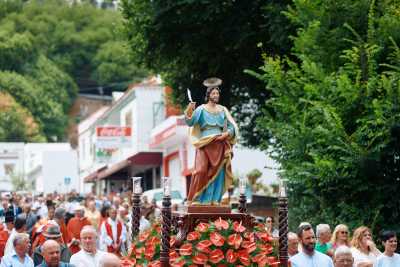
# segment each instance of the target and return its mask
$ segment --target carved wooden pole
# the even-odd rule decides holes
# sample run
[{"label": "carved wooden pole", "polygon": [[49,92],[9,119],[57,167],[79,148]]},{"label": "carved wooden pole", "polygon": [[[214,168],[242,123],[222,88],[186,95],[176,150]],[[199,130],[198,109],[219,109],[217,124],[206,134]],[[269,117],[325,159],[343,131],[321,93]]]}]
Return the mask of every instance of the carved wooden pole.
[{"label": "carved wooden pole", "polygon": [[239,194],[240,192],[239,201],[239,207],[238,209],[240,213],[247,213],[247,205],[246,190],[247,184],[246,179],[242,178],[240,178],[239,183]]},{"label": "carved wooden pole", "polygon": [[278,198],[279,204],[278,210],[279,220],[279,259],[282,267],[287,267],[288,265],[288,240],[287,236],[288,234],[288,200],[286,195],[286,191],[284,185],[281,185],[281,190],[279,200]]},{"label": "carved wooden pole", "polygon": [[131,229],[131,235],[132,241],[134,240],[136,236],[139,232],[140,220],[141,215],[140,208],[140,204],[142,191],[140,183],[141,177],[132,177],[133,183],[132,211],[131,216],[131,224],[132,222]]},{"label": "carved wooden pole", "polygon": [[161,267],[169,267],[170,265],[169,261],[170,245],[171,222],[171,208],[170,185],[170,181],[168,177],[163,178],[164,184],[163,182],[164,195],[162,205],[162,225],[161,242],[161,246],[160,257]]}]

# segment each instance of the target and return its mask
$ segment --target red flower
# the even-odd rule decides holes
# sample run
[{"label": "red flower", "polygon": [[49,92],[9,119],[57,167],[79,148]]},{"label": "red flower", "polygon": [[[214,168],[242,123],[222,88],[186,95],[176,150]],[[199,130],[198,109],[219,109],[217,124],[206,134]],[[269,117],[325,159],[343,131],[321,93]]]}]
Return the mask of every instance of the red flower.
[{"label": "red flower", "polygon": [[228,263],[233,263],[237,260],[237,256],[235,252],[234,253],[233,249],[228,249],[228,251],[226,253],[226,258]]},{"label": "red flower", "polygon": [[223,236],[216,232],[212,232],[210,235],[210,239],[212,243],[216,246],[221,246],[223,245],[225,240]]},{"label": "red flower", "polygon": [[242,225],[242,221],[238,222],[237,221],[233,223],[233,227],[234,231],[241,233],[245,231],[247,229]]},{"label": "red flower", "polygon": [[273,251],[273,247],[269,244],[261,244],[258,246],[263,253],[268,254],[272,253]]},{"label": "red flower", "polygon": [[215,249],[217,250],[214,250],[210,253],[209,257],[209,261],[210,261],[215,264],[216,264],[222,260],[224,259],[224,255],[222,251],[219,249]]},{"label": "red flower", "polygon": [[151,260],[153,257],[155,253],[156,248],[155,245],[150,245],[146,247],[145,250],[144,255],[145,253],[145,257],[147,260]]},{"label": "red flower", "polygon": [[269,236],[267,232],[258,232],[256,233],[258,238],[266,242],[270,242],[274,240],[273,239],[271,236]]},{"label": "red flower", "polygon": [[244,233],[244,238],[252,242],[253,242],[255,241],[254,234],[253,232],[248,232]]},{"label": "red flower", "polygon": [[173,235],[170,239],[170,246],[171,248],[174,247],[174,246],[176,242],[176,237],[174,236]]},{"label": "red flower", "polygon": [[146,241],[145,245],[148,246],[156,245],[161,243],[160,237],[159,239],[157,236],[154,236],[150,238]]},{"label": "red flower", "polygon": [[229,223],[226,221],[221,219],[221,217],[218,218],[220,219],[217,219],[214,223],[215,227],[219,230],[223,229],[226,230],[229,228]]},{"label": "red flower", "polygon": [[180,260],[176,260],[171,263],[171,259],[170,262],[171,267],[183,267],[185,264],[185,260],[181,259]]},{"label": "red flower", "polygon": [[149,231],[147,231],[143,232],[143,233],[139,235],[139,242],[143,242],[149,237],[150,233]]},{"label": "red flower", "polygon": [[252,257],[252,261],[256,263],[260,263],[265,262],[268,260],[266,255],[265,254],[261,252],[262,253],[257,254],[256,256]]},{"label": "red flower", "polygon": [[242,241],[242,237],[238,234],[231,234],[228,238],[228,244],[235,247],[235,249],[238,249],[240,246]]},{"label": "red flower", "polygon": [[212,242],[209,240],[203,240],[201,241],[196,245],[196,249],[197,249],[202,252],[209,253],[212,251],[208,248],[212,245]]},{"label": "red flower", "polygon": [[169,254],[170,260],[174,260],[178,258],[179,256],[179,255],[175,250],[171,250]]},{"label": "red flower", "polygon": [[201,222],[201,224],[200,222],[196,228],[199,232],[206,232],[208,230],[209,226],[209,225],[210,224],[206,223]]},{"label": "red flower", "polygon": [[148,267],[161,267],[161,262],[159,260],[155,260],[157,261],[154,261],[150,263],[149,263]]},{"label": "red flower", "polygon": [[137,258],[140,258],[142,254],[145,250],[145,248],[143,247],[139,247],[141,248],[136,248],[135,250],[135,254]]},{"label": "red flower", "polygon": [[218,264],[217,267],[227,267],[227,265],[223,264]]},{"label": "red flower", "polygon": [[187,243],[183,245],[182,245],[179,250],[180,254],[183,256],[188,256],[192,254],[192,244],[188,243]]},{"label": "red flower", "polygon": [[134,258],[130,259],[122,259],[121,262],[121,266],[124,267],[128,267],[135,266],[136,262],[136,259]]},{"label": "red flower", "polygon": [[246,249],[248,253],[250,253],[257,249],[256,243],[255,242],[247,241],[248,240],[242,242],[242,247]]},{"label": "red flower", "polygon": [[246,249],[243,249],[237,252],[237,254],[239,259],[242,264],[246,266],[250,265],[250,257]]},{"label": "red flower", "polygon": [[207,261],[208,259],[206,255],[201,253],[198,254],[192,257],[192,259],[193,263],[201,265],[204,265]]},{"label": "red flower", "polygon": [[189,241],[193,241],[199,239],[201,235],[200,234],[199,232],[195,231],[188,233],[187,236],[187,240]]},{"label": "red flower", "polygon": [[271,265],[271,267],[278,267],[280,263],[278,259],[275,258],[277,257],[269,256],[271,257],[267,257],[269,265]]}]

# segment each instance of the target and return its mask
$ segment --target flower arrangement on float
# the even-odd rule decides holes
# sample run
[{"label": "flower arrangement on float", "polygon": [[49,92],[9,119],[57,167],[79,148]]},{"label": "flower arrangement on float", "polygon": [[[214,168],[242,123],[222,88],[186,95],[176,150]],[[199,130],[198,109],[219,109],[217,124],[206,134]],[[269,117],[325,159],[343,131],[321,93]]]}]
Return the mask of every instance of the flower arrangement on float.
[{"label": "flower arrangement on float", "polygon": [[[272,237],[268,235],[263,224],[258,224],[252,229],[248,229],[243,226],[241,222],[233,222],[220,219],[206,223],[199,223],[193,232],[188,233],[186,240],[178,249],[174,247],[175,241],[175,237],[171,236],[170,266],[175,267],[216,266],[216,267],[245,266],[264,266],[275,267],[280,266],[278,262],[272,241]],[[129,255],[122,262],[123,266],[142,266],[155,267],[160,265],[161,226],[157,224],[150,229],[140,234],[132,246]]]}]

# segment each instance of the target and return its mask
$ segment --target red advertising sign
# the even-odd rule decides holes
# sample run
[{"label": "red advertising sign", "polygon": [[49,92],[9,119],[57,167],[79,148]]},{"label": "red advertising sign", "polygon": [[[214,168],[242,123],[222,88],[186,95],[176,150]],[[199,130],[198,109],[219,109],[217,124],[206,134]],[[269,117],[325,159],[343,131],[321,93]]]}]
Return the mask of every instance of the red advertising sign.
[{"label": "red advertising sign", "polygon": [[131,141],[132,133],[131,127],[109,126],[100,126],[96,128],[96,147],[106,149],[114,149],[119,148],[126,147],[131,145]]}]

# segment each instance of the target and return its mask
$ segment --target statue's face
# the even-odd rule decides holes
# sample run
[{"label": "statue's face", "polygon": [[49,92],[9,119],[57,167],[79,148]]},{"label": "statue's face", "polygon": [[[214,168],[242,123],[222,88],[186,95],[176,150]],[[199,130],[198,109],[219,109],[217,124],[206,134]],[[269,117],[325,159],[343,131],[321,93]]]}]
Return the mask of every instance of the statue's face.
[{"label": "statue's face", "polygon": [[218,90],[217,89],[213,89],[215,90],[212,90],[209,97],[209,101],[214,102],[212,103],[217,103],[219,102],[220,94]]}]

